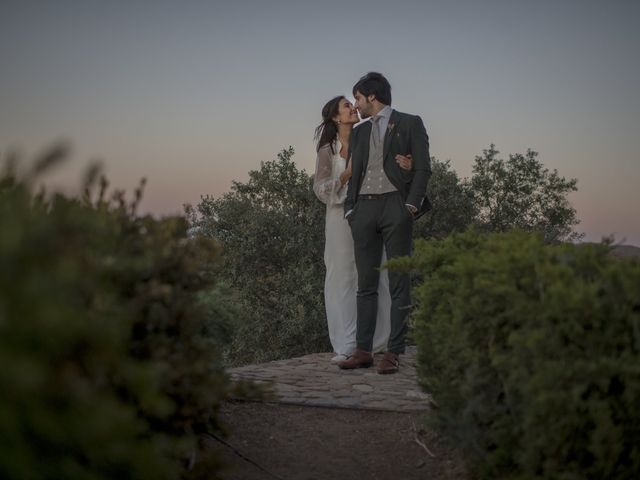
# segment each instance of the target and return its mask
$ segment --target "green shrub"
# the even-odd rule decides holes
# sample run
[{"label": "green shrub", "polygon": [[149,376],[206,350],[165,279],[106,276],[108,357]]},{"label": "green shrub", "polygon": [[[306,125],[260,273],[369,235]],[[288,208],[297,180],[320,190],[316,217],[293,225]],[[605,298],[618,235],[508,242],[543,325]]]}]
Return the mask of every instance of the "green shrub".
[{"label": "green shrub", "polygon": [[[67,155],[63,147],[45,153],[32,172],[19,181],[9,163],[0,181],[0,392],[0,477],[11,479],[172,479],[197,476],[183,468],[182,461],[198,450],[197,436],[206,429],[216,429],[215,410],[230,386],[222,367],[219,343],[211,337],[228,335],[229,308],[215,281],[220,261],[220,247],[206,238],[186,239],[187,220],[177,217],[160,220],[134,214],[142,190],[129,205],[120,191],[105,200],[106,181],[95,191],[96,170],[91,171],[84,199],[68,198],[59,194],[48,197],[31,193],[38,173]],[[218,460],[210,457],[199,465],[208,469],[206,478],[217,478]]]},{"label": "green shrub", "polygon": [[226,351],[228,364],[254,363],[330,350],[323,299],[325,266],[323,262],[324,240],[324,205],[318,201],[311,189],[311,177],[298,169],[292,159],[293,148],[279,152],[277,160],[262,163],[260,170],[250,171],[248,183],[234,182],[232,190],[219,198],[207,196],[194,208],[187,208],[193,228],[200,235],[218,240],[224,248],[224,265],[222,275],[238,305],[238,314],[234,318],[234,337]]},{"label": "green shrub", "polygon": [[397,261],[394,268],[415,269],[424,276],[424,282],[414,291],[418,306],[415,315],[420,385],[433,395],[437,407],[429,418],[466,451],[475,472],[482,478],[536,479],[631,479],[640,476],[640,262],[611,258],[607,246],[545,245],[541,237],[519,231],[485,236],[472,231],[453,235],[443,241],[418,241],[413,258]]}]

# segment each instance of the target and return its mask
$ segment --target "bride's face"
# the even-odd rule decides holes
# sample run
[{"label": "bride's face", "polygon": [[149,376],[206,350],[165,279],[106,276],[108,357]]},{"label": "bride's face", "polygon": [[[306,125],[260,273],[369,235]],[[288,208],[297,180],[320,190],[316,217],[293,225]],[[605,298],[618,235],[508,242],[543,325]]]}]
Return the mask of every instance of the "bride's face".
[{"label": "bride's face", "polygon": [[359,120],[355,107],[346,99],[341,99],[339,105],[338,111],[338,115],[333,120],[342,124],[356,124]]}]

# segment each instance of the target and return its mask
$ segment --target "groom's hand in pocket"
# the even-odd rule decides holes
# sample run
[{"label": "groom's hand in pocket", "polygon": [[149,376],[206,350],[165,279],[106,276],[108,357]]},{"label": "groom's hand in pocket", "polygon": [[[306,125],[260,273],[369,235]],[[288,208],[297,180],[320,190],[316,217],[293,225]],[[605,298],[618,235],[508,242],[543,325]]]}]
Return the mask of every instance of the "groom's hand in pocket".
[{"label": "groom's hand in pocket", "polygon": [[349,222],[350,222],[353,213],[353,209],[351,209],[345,214],[344,218]]},{"label": "groom's hand in pocket", "polygon": [[412,218],[415,218],[415,215],[418,209],[414,206],[409,204],[405,204],[405,206],[410,214]]}]

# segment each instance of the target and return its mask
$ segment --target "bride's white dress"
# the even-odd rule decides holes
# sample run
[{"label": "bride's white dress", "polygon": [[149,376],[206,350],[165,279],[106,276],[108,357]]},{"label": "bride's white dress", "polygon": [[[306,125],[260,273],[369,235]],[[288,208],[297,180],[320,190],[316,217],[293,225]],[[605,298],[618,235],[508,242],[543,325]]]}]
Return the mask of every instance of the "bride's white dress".
[{"label": "bride's white dress", "polygon": [[[341,144],[337,140],[333,145],[333,152],[330,145],[323,146],[318,152],[313,189],[317,197],[326,204],[325,241],[324,261],[326,268],[325,288],[324,292],[329,335],[334,351],[338,354],[349,355],[356,349],[356,331],[357,313],[356,306],[357,274],[354,255],[353,241],[350,228],[344,214],[343,204],[346,196],[347,185],[342,186],[339,177],[346,167],[346,160],[340,156]],[[386,350],[390,329],[390,313],[391,303],[387,269],[381,271],[378,292],[378,311],[372,351],[377,352]],[[381,263],[387,260],[384,250]]]}]

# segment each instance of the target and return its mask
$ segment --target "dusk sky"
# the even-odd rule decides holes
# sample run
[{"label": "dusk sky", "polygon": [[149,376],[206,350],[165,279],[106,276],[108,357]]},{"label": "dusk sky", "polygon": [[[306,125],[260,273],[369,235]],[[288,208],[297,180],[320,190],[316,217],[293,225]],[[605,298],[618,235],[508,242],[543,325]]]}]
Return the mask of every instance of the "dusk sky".
[{"label": "dusk sky", "polygon": [[621,243],[640,244],[640,0],[544,0],[354,1],[109,1],[0,1],[0,153],[19,147],[29,159],[55,140],[68,138],[74,146],[74,161],[49,177],[49,183],[67,189],[76,188],[90,159],[102,158],[112,185],[132,190],[142,176],[149,179],[141,210],[161,214],[180,213],[184,203],[197,203],[203,194],[219,196],[230,189],[232,179],[245,181],[248,173],[289,145],[295,147],[295,162],[311,174],[315,163],[313,136],[324,103],[337,94],[350,95],[353,84],[367,71],[382,71],[392,84],[393,108],[422,116],[431,139],[431,155],[449,161],[462,178],[470,175],[474,158],[494,142],[502,157],[534,149],[543,163],[568,178],[578,178],[578,192],[569,196],[589,242],[611,234]]}]

